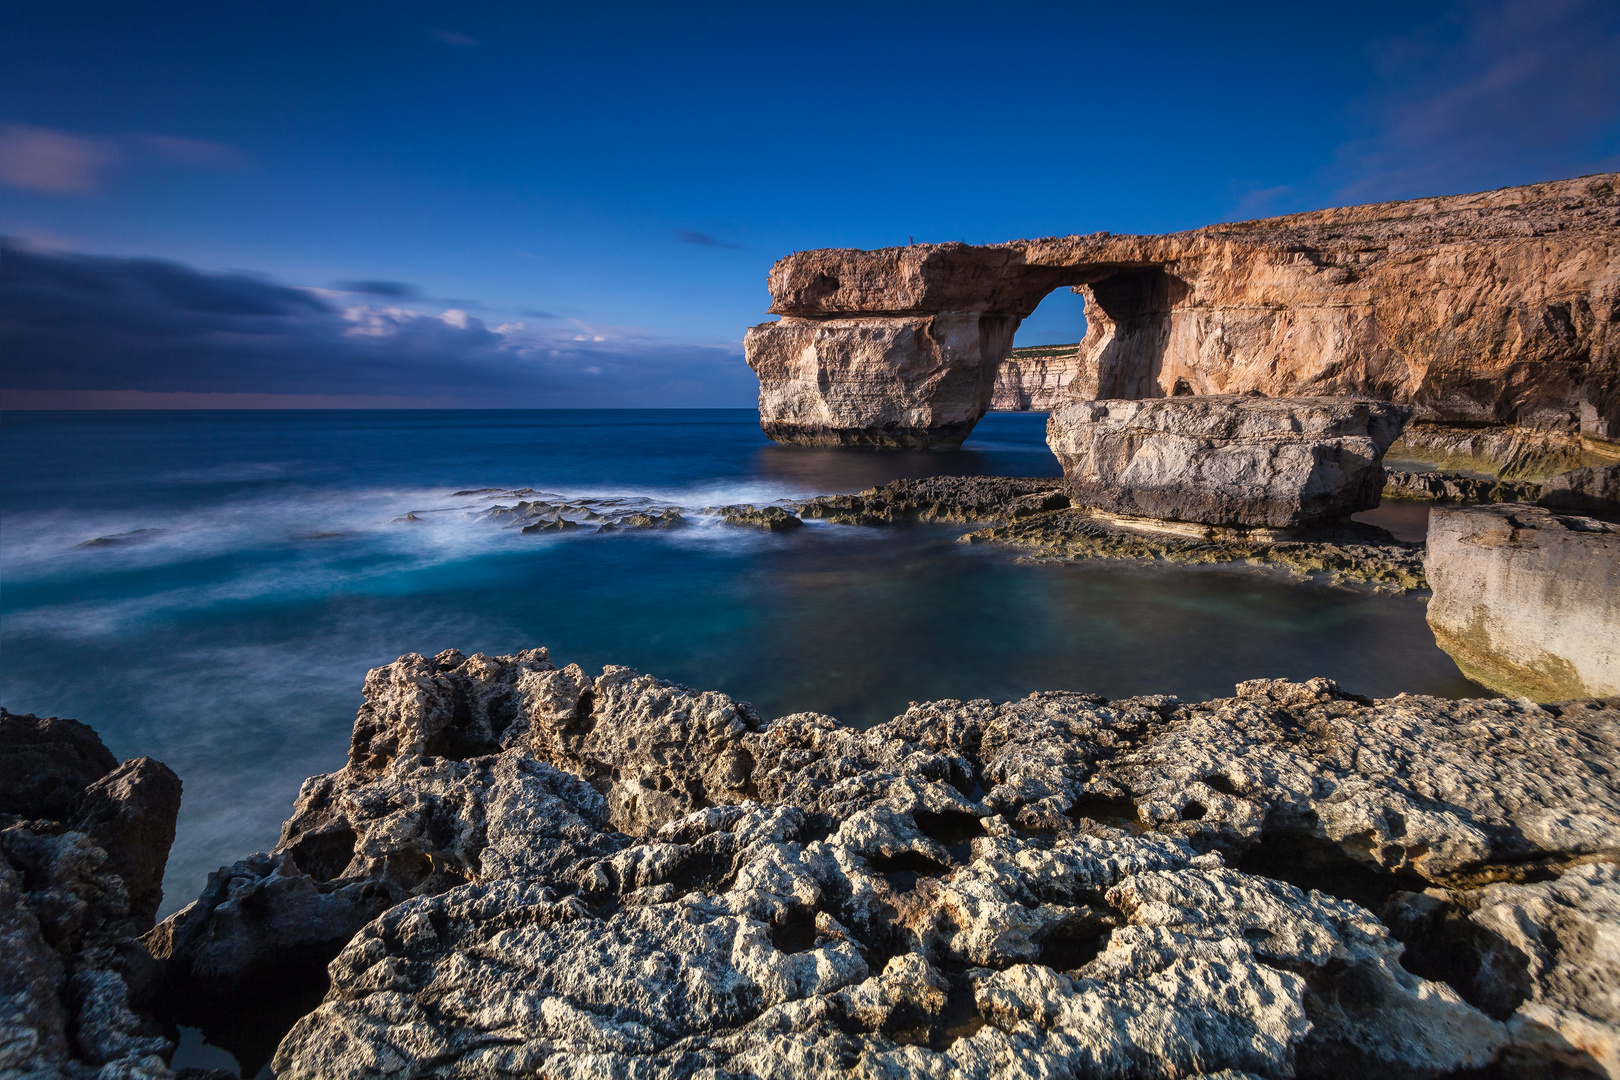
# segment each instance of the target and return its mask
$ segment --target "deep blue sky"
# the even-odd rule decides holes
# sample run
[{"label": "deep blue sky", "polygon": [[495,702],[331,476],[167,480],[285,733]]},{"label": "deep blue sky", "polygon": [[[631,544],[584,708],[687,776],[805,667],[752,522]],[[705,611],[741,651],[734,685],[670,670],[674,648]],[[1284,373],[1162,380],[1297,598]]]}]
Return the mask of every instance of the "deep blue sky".
[{"label": "deep blue sky", "polygon": [[[954,4],[680,5],[100,3],[5,4],[0,33],[0,234],[13,238],[0,260],[9,343],[0,357],[0,391],[118,390],[400,395],[499,404],[749,404],[755,384],[738,358],[743,329],[766,318],[765,271],[794,249],[951,240],[978,242],[1091,231],[1156,232],[1337,204],[1491,188],[1620,167],[1620,5],[1608,0],[1449,4]],[[1043,306],[1020,341],[1073,340],[1079,305],[1066,295]],[[306,308],[279,286],[329,289]],[[84,256],[171,260],[176,268]]]}]

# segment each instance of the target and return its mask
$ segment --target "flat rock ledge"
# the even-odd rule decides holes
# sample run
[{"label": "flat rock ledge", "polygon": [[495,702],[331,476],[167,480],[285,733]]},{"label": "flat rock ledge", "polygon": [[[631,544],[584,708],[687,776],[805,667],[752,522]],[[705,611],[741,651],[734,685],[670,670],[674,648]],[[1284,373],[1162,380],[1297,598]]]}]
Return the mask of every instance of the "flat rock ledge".
[{"label": "flat rock ledge", "polygon": [[1620,703],[1356,698],[1326,680],[1249,682],[1215,702],[1044,692],[1011,702],[937,700],[864,732],[812,713],[766,721],[745,703],[610,666],[594,677],[537,649],[509,656],[409,655],[369,674],[346,766],[305,782],[276,851],[230,867],[201,899],[154,931],[170,966],[200,989],[245,979],[280,948],[330,941],[330,992],[283,1039],[273,1065],[283,1080],[341,1077],[1049,1077],[1620,1076],[1620,789]]},{"label": "flat rock ledge", "polygon": [[986,525],[959,538],[965,544],[1005,544],[1033,558],[1072,560],[1100,559],[1174,563],[1183,565],[1239,563],[1273,568],[1295,575],[1392,591],[1426,589],[1422,566],[1423,544],[1400,541],[1376,526],[1352,522],[1294,530],[1285,541],[1264,540],[1253,530],[1235,530],[1212,526],[1177,526],[1107,514],[1073,505],[1061,478],[938,477],[897,481],[852,495],[820,496],[796,507],[803,518],[847,525],[888,525],[914,522]]}]

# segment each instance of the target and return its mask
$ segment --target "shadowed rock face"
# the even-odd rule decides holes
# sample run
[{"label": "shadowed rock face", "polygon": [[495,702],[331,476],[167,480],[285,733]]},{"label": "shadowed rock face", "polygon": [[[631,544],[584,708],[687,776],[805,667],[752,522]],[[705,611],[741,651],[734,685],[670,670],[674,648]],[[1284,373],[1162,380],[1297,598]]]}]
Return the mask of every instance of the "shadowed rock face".
[{"label": "shadowed rock face", "polygon": [[1272,395],[1357,395],[1411,404],[1420,420],[1526,426],[1607,440],[1620,439],[1620,341],[1613,330],[1620,308],[1620,175],[1604,175],[1478,194],[1336,209],[1160,236],[1072,236],[977,247],[953,243],[877,250],[830,249],[798,253],[775,264],[768,280],[779,321],[755,326],[746,335],[747,360],[761,379],[761,424],[773,440],[803,444],[955,445],[990,406],[1016,327],[1054,289],[1070,286],[1085,297],[1088,328],[1069,393],[1080,400],[1262,391]]}]

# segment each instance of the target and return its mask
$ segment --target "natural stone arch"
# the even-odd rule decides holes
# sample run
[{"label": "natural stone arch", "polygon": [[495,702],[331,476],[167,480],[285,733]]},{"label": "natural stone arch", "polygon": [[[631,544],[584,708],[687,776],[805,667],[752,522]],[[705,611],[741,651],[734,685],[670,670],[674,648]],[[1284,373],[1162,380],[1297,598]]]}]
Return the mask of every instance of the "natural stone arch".
[{"label": "natural stone arch", "polygon": [[1073,236],[978,247],[961,244],[801,252],[774,265],[769,281],[778,321],[751,328],[746,339],[748,362],[761,379],[760,421],[771,438],[796,444],[959,445],[989,406],[997,368],[1007,356],[1018,325],[1054,289],[1071,286],[1085,295],[1088,327],[1070,394],[1077,398],[1151,397],[1183,392],[1370,396],[1412,405],[1420,421],[1508,425],[1561,433],[1572,441],[1620,439],[1620,201],[1618,174],[1471,195],[1332,210],[1160,236]]}]

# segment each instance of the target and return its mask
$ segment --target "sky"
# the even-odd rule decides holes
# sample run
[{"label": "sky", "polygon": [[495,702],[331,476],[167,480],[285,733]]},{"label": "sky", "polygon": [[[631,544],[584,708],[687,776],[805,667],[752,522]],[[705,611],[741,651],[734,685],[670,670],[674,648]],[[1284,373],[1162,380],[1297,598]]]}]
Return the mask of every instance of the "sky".
[{"label": "sky", "polygon": [[[1620,169],[1620,5],[1608,0],[1354,4],[786,4],[194,3],[55,1],[0,10],[0,407],[355,405],[574,407],[751,406],[758,386],[741,359],[744,329],[767,319],[766,272],[795,250],[961,240],[972,243],[1098,231],[1154,233],[1335,205],[1471,191]],[[1051,296],[1020,331],[1019,344],[1076,340],[1083,329],[1079,297]]]}]

